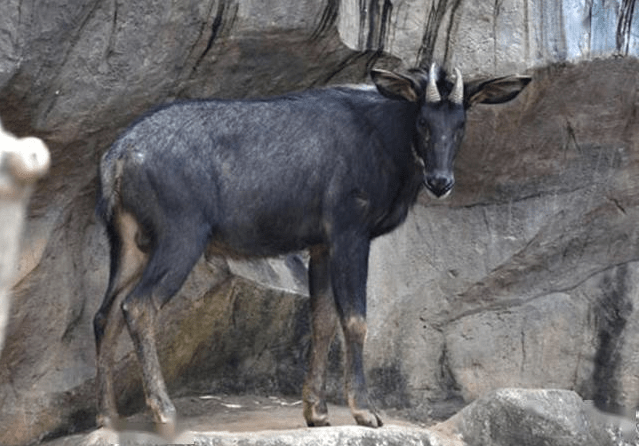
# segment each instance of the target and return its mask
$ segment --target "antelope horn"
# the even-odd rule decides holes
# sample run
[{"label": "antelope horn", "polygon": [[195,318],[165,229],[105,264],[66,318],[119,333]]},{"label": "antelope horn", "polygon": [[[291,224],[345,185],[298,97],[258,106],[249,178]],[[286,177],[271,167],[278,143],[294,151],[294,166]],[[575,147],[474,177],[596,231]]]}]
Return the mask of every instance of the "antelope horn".
[{"label": "antelope horn", "polygon": [[436,84],[437,78],[437,70],[434,62],[431,66],[429,73],[429,78],[426,91],[426,102],[432,103],[441,102],[441,97]]},{"label": "antelope horn", "polygon": [[456,78],[454,86],[449,96],[449,100],[453,103],[461,105],[463,102],[464,87],[461,72],[456,67],[454,70]]}]

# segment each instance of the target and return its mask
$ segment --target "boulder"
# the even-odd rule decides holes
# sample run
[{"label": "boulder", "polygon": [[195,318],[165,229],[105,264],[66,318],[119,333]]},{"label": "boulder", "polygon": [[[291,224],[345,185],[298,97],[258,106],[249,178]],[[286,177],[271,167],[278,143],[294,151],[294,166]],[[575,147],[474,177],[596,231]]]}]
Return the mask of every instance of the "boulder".
[{"label": "boulder", "polygon": [[450,419],[434,428],[434,430],[451,435],[458,435],[467,446],[498,446],[550,444],[554,446],[611,446],[621,444],[634,444],[639,440],[634,423],[628,419],[607,420],[588,405],[575,393],[571,391],[550,389],[546,390],[500,389],[478,399]]}]

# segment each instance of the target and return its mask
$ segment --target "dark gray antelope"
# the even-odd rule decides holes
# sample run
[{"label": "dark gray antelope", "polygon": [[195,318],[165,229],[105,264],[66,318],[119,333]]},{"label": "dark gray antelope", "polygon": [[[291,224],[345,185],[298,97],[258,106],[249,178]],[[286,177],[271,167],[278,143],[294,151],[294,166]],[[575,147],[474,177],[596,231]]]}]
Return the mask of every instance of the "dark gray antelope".
[{"label": "dark gray antelope", "polygon": [[207,247],[225,255],[244,257],[274,256],[305,249],[310,251],[309,280],[312,317],[312,345],[303,392],[303,414],[309,426],[328,425],[325,391],[328,349],[339,325],[343,333],[345,357],[345,394],[356,423],[374,427],[383,424],[368,398],[362,354],[366,335],[366,287],[370,241],[403,223],[423,184],[434,197],[445,197],[454,186],[453,163],[464,132],[467,109],[476,103],[496,104],[514,99],[531,79],[525,76],[510,76],[464,84],[459,69],[449,75],[434,65],[428,70],[417,69],[401,73],[373,69],[371,75],[376,89],[338,87],[319,89],[259,100],[191,100],[163,106],[142,117],[118,138],[101,160],[97,214],[105,224],[110,246],[110,275],[106,294],[94,321],[97,355],[98,424],[106,426],[119,426],[112,370],[117,336],[126,325],[142,368],[145,397],[159,429],[170,432],[175,426],[176,413],[162,377],[153,332],[157,313],[181,287],[194,265]]}]

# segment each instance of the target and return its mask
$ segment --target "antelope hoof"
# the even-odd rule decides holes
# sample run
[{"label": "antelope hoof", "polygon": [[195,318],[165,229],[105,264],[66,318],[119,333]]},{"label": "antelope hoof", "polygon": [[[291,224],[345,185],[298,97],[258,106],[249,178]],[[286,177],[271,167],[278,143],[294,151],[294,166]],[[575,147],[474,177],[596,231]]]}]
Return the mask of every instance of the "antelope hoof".
[{"label": "antelope hoof", "polygon": [[384,426],[380,417],[376,413],[365,409],[361,410],[353,411],[353,416],[357,424],[363,426],[375,428]]},{"label": "antelope hoof", "polygon": [[169,399],[161,403],[159,401],[151,400],[149,406],[152,410],[155,424],[155,429],[157,433],[166,439],[170,440],[175,437],[177,416],[177,411]]},{"label": "antelope hoof", "polygon": [[326,406],[326,404],[318,403],[313,404],[305,402],[303,414],[306,421],[308,427],[321,427],[330,426],[330,423],[328,419],[328,412]]},{"label": "antelope hoof", "polygon": [[103,428],[114,431],[119,431],[123,430],[123,420],[116,414],[110,414],[102,413],[97,415],[96,419],[97,427],[99,428]]},{"label": "antelope hoof", "polygon": [[174,420],[163,422],[159,422],[161,423],[156,422],[155,429],[158,435],[167,440],[170,441],[174,439],[176,435],[176,421]]}]

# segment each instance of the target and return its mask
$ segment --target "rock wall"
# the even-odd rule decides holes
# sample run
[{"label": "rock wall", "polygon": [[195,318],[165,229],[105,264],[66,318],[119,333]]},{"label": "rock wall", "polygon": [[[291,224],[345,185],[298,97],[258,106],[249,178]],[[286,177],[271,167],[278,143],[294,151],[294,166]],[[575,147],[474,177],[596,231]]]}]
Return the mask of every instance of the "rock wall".
[{"label": "rock wall", "polygon": [[544,69],[535,73],[535,81],[518,103],[499,109],[485,107],[470,114],[471,124],[458,164],[458,184],[454,197],[445,205],[423,201],[402,229],[377,243],[370,279],[372,325],[378,324],[369,343],[374,361],[396,370],[393,358],[404,357],[403,366],[421,373],[404,373],[408,395],[418,396],[408,405],[434,407],[428,400],[439,391],[438,399],[459,398],[468,402],[491,389],[507,386],[571,388],[603,405],[635,407],[638,394],[634,323],[637,300],[636,283],[637,265],[637,186],[634,172],[636,149],[634,114],[636,106],[636,61],[620,59]]},{"label": "rock wall", "polygon": [[[479,107],[470,113],[465,142],[457,163],[458,184],[451,200],[441,203],[422,197],[402,229],[374,243],[369,279],[370,329],[366,355],[371,389],[379,405],[407,408],[417,419],[447,415],[490,390],[503,386],[558,387],[574,390],[602,407],[635,406],[639,397],[637,301],[639,277],[637,222],[638,205],[637,94],[636,28],[634,1],[379,1],[267,1],[224,0],[171,2],[102,0],[4,1],[0,7],[0,118],[14,134],[41,136],[52,150],[52,173],[38,186],[31,202],[5,349],[0,357],[0,427],[0,444],[19,446],[46,436],[92,426],[94,415],[94,351],[91,321],[105,290],[108,264],[105,235],[93,218],[97,159],[119,132],[149,106],[178,98],[259,96],[334,83],[363,81],[370,66],[408,66],[434,59],[462,67],[469,77],[529,70],[535,81],[511,105]],[[299,393],[309,339],[303,256],[240,264],[203,257],[183,289],[162,315],[161,358],[172,394],[201,390]],[[128,338],[120,339],[118,374],[120,402],[127,412],[141,407],[139,379]],[[340,400],[339,345],[335,346],[330,388],[333,399]],[[624,57],[587,61],[610,53]]]},{"label": "rock wall", "polygon": [[351,48],[359,50],[371,50],[382,49],[399,57],[409,64],[427,63],[433,59],[440,60],[461,68],[464,73],[505,73],[567,60],[574,61],[612,55],[635,56],[639,54],[638,26],[634,0],[505,0],[498,1],[432,0],[423,1],[417,0],[394,1],[386,0],[344,0],[340,2],[338,29],[343,42]]}]

